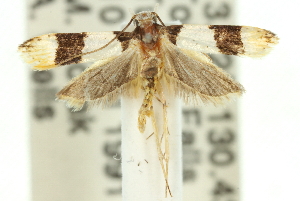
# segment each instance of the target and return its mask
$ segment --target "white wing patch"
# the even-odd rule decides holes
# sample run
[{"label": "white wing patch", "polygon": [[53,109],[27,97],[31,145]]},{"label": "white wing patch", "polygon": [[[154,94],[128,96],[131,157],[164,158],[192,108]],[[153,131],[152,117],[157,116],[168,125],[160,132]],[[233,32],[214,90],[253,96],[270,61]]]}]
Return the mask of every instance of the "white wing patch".
[{"label": "white wing patch", "polygon": [[[82,51],[84,53],[86,53],[92,51],[101,47],[105,45],[110,41],[116,36],[113,32],[95,32],[91,33],[91,32],[87,34],[87,36],[84,41],[85,45]],[[82,56],[82,63],[87,62],[91,62],[99,60],[108,59],[111,57],[117,56],[121,54],[122,52],[122,48],[121,44],[118,40],[114,40],[110,45],[103,49],[94,53],[89,54]]]},{"label": "white wing patch", "polygon": [[195,51],[202,53],[219,53],[216,45],[216,41],[214,39],[214,31],[210,29],[209,29],[207,25],[195,25],[185,24],[181,30],[177,37],[176,44],[178,47]]}]

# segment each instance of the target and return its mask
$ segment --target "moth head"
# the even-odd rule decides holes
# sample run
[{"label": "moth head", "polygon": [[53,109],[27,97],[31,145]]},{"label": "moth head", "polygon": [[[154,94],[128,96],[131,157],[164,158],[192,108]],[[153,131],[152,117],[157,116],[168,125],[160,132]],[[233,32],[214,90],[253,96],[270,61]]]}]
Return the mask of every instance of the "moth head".
[{"label": "moth head", "polygon": [[134,22],[135,26],[139,26],[142,27],[142,28],[150,25],[150,26],[156,23],[157,21],[157,14],[155,12],[151,11],[143,11],[139,13],[137,13],[134,17]]}]

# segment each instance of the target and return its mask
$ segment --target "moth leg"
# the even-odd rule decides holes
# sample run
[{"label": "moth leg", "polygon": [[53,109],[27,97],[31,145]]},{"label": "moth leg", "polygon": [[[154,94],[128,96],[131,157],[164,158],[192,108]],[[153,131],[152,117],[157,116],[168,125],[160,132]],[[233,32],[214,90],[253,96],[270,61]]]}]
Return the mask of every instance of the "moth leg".
[{"label": "moth leg", "polygon": [[[167,109],[167,105],[166,100],[164,96],[161,84],[158,81],[157,86],[157,90],[158,94],[159,95],[154,97],[162,104],[163,110],[163,130],[162,139],[160,143],[162,144],[162,140],[164,139],[164,157],[166,169],[166,176],[168,179],[169,161],[170,156],[169,139],[169,135],[170,135],[168,127]],[[166,193],[167,191],[167,185],[166,187]]]},{"label": "moth leg", "polygon": [[[151,118],[154,131],[155,139],[157,148],[158,156],[161,166],[164,176],[166,184],[166,196],[167,198],[167,193],[168,191],[170,195],[172,198],[172,194],[169,186],[168,179],[168,164],[169,160],[168,156],[166,159],[166,155],[169,155],[167,154],[163,155],[161,144],[160,137],[159,137],[157,125],[154,113],[153,108],[152,109]],[[166,148],[165,146],[165,152],[167,148],[168,149],[169,146],[167,146]],[[165,160],[165,164],[164,162]]]},{"label": "moth leg", "polygon": [[153,89],[148,88],[150,87],[146,87],[142,89],[145,90],[146,93],[139,111],[138,122],[138,127],[140,132],[143,133],[144,133],[146,124],[146,118],[151,116],[151,113],[153,113],[153,105],[152,101],[153,97]]},{"label": "moth leg", "polygon": [[[155,86],[156,81],[152,80],[148,80],[149,84],[148,82],[145,87],[142,89],[146,92],[143,102],[139,111],[138,122],[138,127],[140,132],[142,133],[145,131],[146,119],[147,117],[151,118],[154,136],[155,136],[156,147],[157,149],[158,157],[163,173],[166,184],[166,198],[167,196],[168,191],[170,195],[172,198],[172,196],[168,181],[168,165],[169,159],[166,160],[166,156],[164,156],[169,154],[167,150],[167,154],[163,154],[162,147],[162,145],[158,131],[158,129],[154,111],[153,106],[153,100],[156,87]],[[169,147],[170,146],[166,146],[164,150],[168,149]]]}]

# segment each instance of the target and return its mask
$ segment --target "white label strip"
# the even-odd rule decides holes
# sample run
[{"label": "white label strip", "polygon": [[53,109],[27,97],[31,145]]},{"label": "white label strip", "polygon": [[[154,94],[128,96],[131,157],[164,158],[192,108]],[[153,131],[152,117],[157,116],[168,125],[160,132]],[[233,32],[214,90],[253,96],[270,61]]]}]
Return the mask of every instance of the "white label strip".
[{"label": "white label strip", "polygon": [[[79,112],[71,112],[63,103],[55,101],[55,94],[73,77],[86,68],[90,64],[79,64],[41,72],[31,71],[31,123],[32,193],[33,201],[51,201],[55,200],[72,201],[96,201],[100,200],[111,201],[121,200],[121,179],[120,148],[121,144],[120,103],[108,109],[95,108],[88,112],[84,109]],[[239,201],[239,176],[237,122],[237,110],[236,103],[232,103],[225,107],[203,107],[183,106],[183,162],[184,200],[193,201]],[[115,31],[119,30],[121,23],[129,21],[131,16],[129,8],[137,12],[144,10],[152,10],[156,1],[115,0],[107,1],[99,1],[89,0],[81,1],[29,0],[28,5],[28,38],[48,33]],[[157,11],[163,21],[167,22],[178,19],[183,23],[200,24],[234,24],[234,0],[191,0],[186,2],[167,0],[159,0],[160,5]],[[212,55],[215,63],[236,77],[234,57],[225,55]]]}]

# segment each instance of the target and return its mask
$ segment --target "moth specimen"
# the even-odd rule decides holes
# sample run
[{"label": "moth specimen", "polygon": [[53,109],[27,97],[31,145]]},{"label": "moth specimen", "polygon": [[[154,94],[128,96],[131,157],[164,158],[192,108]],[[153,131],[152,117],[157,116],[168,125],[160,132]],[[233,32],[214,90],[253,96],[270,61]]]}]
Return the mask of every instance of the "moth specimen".
[{"label": "moth specimen", "polygon": [[[65,101],[67,106],[78,112],[86,102],[89,106],[98,105],[107,106],[113,103],[121,96],[134,98],[144,96],[139,112],[138,125],[140,132],[144,132],[147,118],[152,121],[159,159],[165,179],[167,192],[171,195],[168,179],[169,147],[160,142],[163,138],[167,141],[169,133],[167,124],[166,111],[167,104],[164,97],[164,90],[169,90],[170,94],[183,99],[187,102],[198,102],[218,104],[236,95],[241,95],[244,91],[243,86],[231,78],[231,76],[215,65],[207,53],[257,57],[261,57],[269,53],[273,45],[277,44],[279,38],[270,31],[254,27],[244,26],[210,25],[192,25],[188,24],[165,26],[156,12],[144,11],[134,15],[126,27],[121,31],[99,32],[65,33],[53,33],[31,38],[19,46],[19,51],[26,62],[33,66],[33,70],[47,70],[61,66],[79,63],[96,62],[78,76],[72,79],[62,90],[57,93],[57,99]],[[153,99],[159,100],[163,106],[164,114],[164,130],[162,134],[158,133],[153,110]],[[135,28],[133,32],[124,32],[133,21]]]}]

